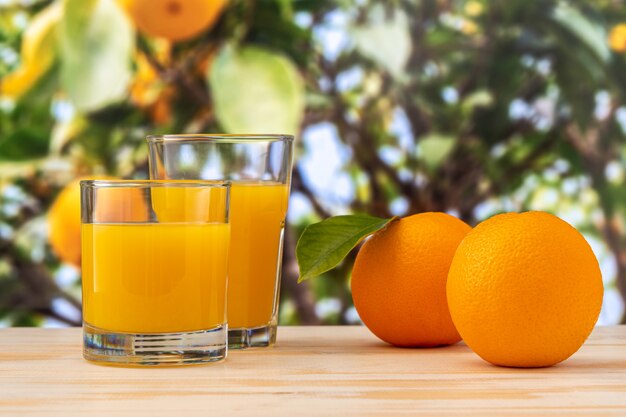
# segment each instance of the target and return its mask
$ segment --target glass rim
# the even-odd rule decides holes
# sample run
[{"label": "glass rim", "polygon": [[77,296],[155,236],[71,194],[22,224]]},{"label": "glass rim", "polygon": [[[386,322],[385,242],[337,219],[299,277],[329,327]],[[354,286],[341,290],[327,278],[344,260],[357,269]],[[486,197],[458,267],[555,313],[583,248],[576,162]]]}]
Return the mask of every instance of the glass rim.
[{"label": "glass rim", "polygon": [[159,180],[121,180],[81,180],[80,183],[81,188],[154,188],[163,187],[186,188],[224,188],[229,189],[232,182],[228,180],[175,180],[171,179]]},{"label": "glass rim", "polygon": [[251,143],[274,142],[293,142],[295,136],[284,134],[166,134],[164,135],[150,135],[146,136],[146,141],[150,143],[165,142],[205,142],[238,143]]}]

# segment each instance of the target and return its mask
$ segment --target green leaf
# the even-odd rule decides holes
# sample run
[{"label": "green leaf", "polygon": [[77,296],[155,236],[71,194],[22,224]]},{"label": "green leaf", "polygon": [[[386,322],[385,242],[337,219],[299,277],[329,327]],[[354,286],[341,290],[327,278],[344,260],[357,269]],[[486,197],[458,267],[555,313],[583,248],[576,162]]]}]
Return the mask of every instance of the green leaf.
[{"label": "green leaf", "polygon": [[88,127],[88,122],[85,117],[79,116],[75,116],[69,120],[57,122],[52,129],[50,143],[50,152],[54,154],[60,154],[64,146],[84,130]]},{"label": "green leaf", "polygon": [[421,139],[418,145],[419,159],[425,163],[429,170],[436,170],[445,160],[453,149],[456,143],[455,137],[436,134],[432,134]]},{"label": "green leaf", "polygon": [[226,45],[219,53],[206,76],[211,89],[216,115],[223,129],[229,133],[274,133],[297,134],[304,112],[304,100],[305,94],[304,85],[299,73],[291,61],[282,55],[257,47],[246,47],[239,49]]},{"label": "green leaf", "polygon": [[7,161],[15,162],[28,160],[43,157],[48,153],[50,133],[37,126],[24,126],[18,128],[4,136],[0,136],[0,162]]},{"label": "green leaf", "polygon": [[351,32],[357,48],[363,55],[371,59],[395,77],[400,78],[403,74],[410,55],[412,44],[408,18],[402,10],[395,10],[392,18],[388,19],[383,6],[379,5],[372,8],[369,18],[369,22],[365,25],[355,27]]},{"label": "green leaf", "polygon": [[469,114],[473,110],[478,107],[488,107],[494,104],[494,98],[490,91],[482,89],[474,92],[468,95],[462,102],[461,106],[463,111]]},{"label": "green leaf", "polygon": [[131,58],[134,48],[134,31],[131,24],[125,14],[114,0],[64,0],[63,5],[63,17],[59,26],[59,37],[61,56],[61,82],[71,101],[79,111],[93,111],[124,98],[131,79]]},{"label": "green leaf", "polygon": [[344,215],[329,218],[318,223],[310,225],[305,229],[300,237],[296,247],[296,256],[300,271],[299,282],[315,277],[337,266],[358,243],[368,236],[378,231],[397,218],[386,219],[365,215]]},{"label": "green leaf", "polygon": [[558,6],[554,9],[553,18],[556,21],[586,44],[598,57],[601,61],[606,62],[609,60],[611,54],[608,45],[606,32],[602,26],[591,21],[578,10],[565,2],[559,2]]}]

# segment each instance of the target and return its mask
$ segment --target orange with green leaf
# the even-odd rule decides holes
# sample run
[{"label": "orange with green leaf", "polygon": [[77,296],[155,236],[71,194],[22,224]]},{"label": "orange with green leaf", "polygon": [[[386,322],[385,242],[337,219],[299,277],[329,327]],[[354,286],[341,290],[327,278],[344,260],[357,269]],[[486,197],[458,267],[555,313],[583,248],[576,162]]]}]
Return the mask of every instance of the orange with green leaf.
[{"label": "orange with green leaf", "polygon": [[553,365],[566,359],[576,352],[588,337],[599,316],[603,293],[602,276],[595,256],[582,235],[567,223],[548,213],[529,212],[521,214],[512,213],[495,216],[472,229],[467,224],[445,213],[422,213],[400,219],[385,220],[366,216],[339,216],[308,227],[298,243],[298,257],[302,280],[317,275],[335,266],[364,238],[371,235],[360,248],[352,272],[352,297],[363,323],[379,338],[396,346],[409,347],[430,347],[454,344],[463,338],[467,345],[485,360],[497,365],[515,367],[540,367]]}]

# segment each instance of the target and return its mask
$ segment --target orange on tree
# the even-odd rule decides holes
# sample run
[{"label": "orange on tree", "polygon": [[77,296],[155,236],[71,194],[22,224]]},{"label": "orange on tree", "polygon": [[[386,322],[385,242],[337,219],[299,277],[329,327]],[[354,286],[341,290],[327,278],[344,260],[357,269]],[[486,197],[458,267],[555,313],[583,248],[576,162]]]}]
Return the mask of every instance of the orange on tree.
[{"label": "orange on tree", "polygon": [[0,96],[6,96],[14,99],[18,98],[27,92],[53,64],[55,59],[57,37],[56,33],[57,25],[62,16],[61,2],[53,2],[35,15],[23,34],[20,52],[20,66],[14,71],[3,77],[0,81]]},{"label": "orange on tree", "polygon": [[[81,218],[80,195],[80,181],[89,179],[104,180],[114,180],[118,178],[107,176],[89,176],[74,180],[67,184],[55,199],[48,213],[48,239],[54,253],[64,262],[79,267],[81,266]],[[146,221],[148,217],[148,211],[140,189],[131,190],[116,188],[99,190],[97,202],[93,214],[96,222]]]},{"label": "orange on tree", "polygon": [[351,285],[354,304],[364,324],[379,338],[393,345],[410,347],[415,346],[428,347],[453,344],[461,339],[451,319],[446,298],[446,283],[449,267],[458,245],[472,228],[460,220],[446,213],[420,213],[389,223],[387,227],[377,232],[363,244],[357,256],[352,273]]},{"label": "orange on tree", "polygon": [[56,198],[51,207],[48,213],[48,239],[54,253],[64,262],[80,267],[81,257],[81,248],[80,233],[81,229],[80,202],[80,181],[87,179],[113,179],[113,177],[101,176],[92,176],[90,177],[83,177],[72,181],[66,185]]},{"label": "orange on tree", "polygon": [[227,0],[120,0],[139,30],[145,34],[150,36],[166,38],[172,41],[179,41],[188,40],[198,35],[212,26],[215,22],[226,4]]},{"label": "orange on tree", "polygon": [[577,351],[591,332],[598,318],[603,299],[603,285],[599,265],[588,243],[578,231],[558,217],[542,212],[528,212],[520,214],[513,213],[497,215],[481,223],[471,231],[459,246],[450,269],[447,286],[448,303],[455,326],[469,347],[485,360],[497,365],[516,367],[540,367],[553,365],[566,359]]},{"label": "orange on tree", "polygon": [[608,43],[610,48],[615,51],[620,53],[626,52],[626,24],[622,23],[613,27],[610,32],[608,36]]}]

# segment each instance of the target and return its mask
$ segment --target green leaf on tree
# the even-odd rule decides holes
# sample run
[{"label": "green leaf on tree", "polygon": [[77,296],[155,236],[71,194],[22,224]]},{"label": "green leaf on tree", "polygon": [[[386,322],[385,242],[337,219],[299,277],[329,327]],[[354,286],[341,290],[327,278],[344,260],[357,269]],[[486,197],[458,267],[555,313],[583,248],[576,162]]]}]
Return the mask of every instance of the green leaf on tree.
[{"label": "green leaf on tree", "polygon": [[419,158],[428,168],[429,170],[434,171],[443,163],[453,149],[456,143],[456,137],[436,134],[431,134],[420,140],[418,144]]},{"label": "green leaf on tree", "polygon": [[134,48],[134,31],[127,17],[117,3],[112,0],[67,0],[62,3],[64,8],[59,28],[59,37],[61,57],[61,83],[75,107],[80,111],[93,111],[126,97],[128,86],[131,80],[131,59]]},{"label": "green leaf on tree", "polygon": [[607,40],[607,35],[601,24],[594,22],[588,18],[578,9],[564,2],[560,2],[553,12],[553,19],[576,36],[583,42],[599,57],[602,62],[607,62],[610,57],[610,51]]},{"label": "green leaf on tree", "polygon": [[294,134],[298,132],[304,112],[305,96],[304,84],[294,64],[287,57],[262,48],[249,46],[238,49],[228,45],[222,48],[207,74],[207,79],[211,89],[216,115],[222,128],[229,133],[275,133]]},{"label": "green leaf on tree", "polygon": [[9,161],[13,162],[30,160],[43,157],[48,154],[49,142],[49,133],[44,129],[37,126],[24,126],[16,129],[4,137],[0,137],[0,161]]},{"label": "green leaf on tree", "polygon": [[305,229],[300,237],[296,247],[296,256],[300,271],[299,282],[318,276],[338,265],[348,254],[354,248],[366,237],[380,230],[398,217],[386,219],[365,215],[343,215],[329,218],[318,223],[310,225]]},{"label": "green leaf on tree", "polygon": [[390,20],[387,16],[383,5],[377,5],[371,9],[368,24],[356,26],[352,30],[352,35],[358,51],[375,62],[398,79],[404,75],[405,68],[410,56],[412,45],[409,20],[405,13],[397,9]]}]

